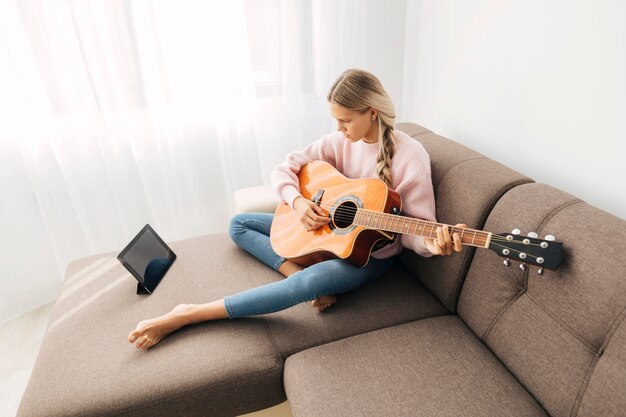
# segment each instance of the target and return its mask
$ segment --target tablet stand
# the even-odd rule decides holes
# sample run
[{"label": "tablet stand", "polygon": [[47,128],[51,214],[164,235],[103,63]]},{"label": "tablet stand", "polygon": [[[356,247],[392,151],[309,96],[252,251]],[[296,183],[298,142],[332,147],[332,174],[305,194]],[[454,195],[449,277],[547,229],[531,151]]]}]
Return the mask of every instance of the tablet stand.
[{"label": "tablet stand", "polygon": [[138,282],[137,285],[137,294],[150,294],[150,292],[144,288],[142,284]]}]

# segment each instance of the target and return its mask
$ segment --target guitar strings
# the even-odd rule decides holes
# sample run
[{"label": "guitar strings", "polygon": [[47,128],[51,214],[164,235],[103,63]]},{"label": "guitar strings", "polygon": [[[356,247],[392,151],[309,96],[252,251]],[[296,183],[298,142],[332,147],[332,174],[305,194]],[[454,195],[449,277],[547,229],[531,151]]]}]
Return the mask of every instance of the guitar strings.
[{"label": "guitar strings", "polygon": [[513,243],[524,244],[526,247],[531,246],[540,247],[541,245],[542,244],[535,243],[531,243],[525,244],[523,242],[509,240],[498,235],[493,234],[492,237],[492,241],[496,242],[500,242],[507,243],[505,242]]},{"label": "guitar strings", "polygon": [[[370,215],[376,217],[377,215],[390,216],[395,216],[389,213],[380,212],[361,208],[349,207],[341,206],[341,210],[336,209],[332,218],[347,221],[353,221],[358,211],[361,211],[365,216]],[[417,222],[418,226],[423,227],[427,226],[432,228],[432,231],[435,231],[437,227],[445,225],[442,223],[433,222],[404,216],[396,216],[388,219],[379,219],[379,220],[400,222],[403,221],[410,223]],[[321,203],[318,205],[332,208],[335,205]],[[478,233],[490,233],[484,231],[474,230]],[[420,226],[418,222],[424,222],[426,225]],[[453,229],[454,229],[454,226],[449,226]],[[460,228],[461,232],[464,229]]]},{"label": "guitar strings", "polygon": [[[354,207],[350,207],[340,206],[341,209],[336,209],[332,218],[352,223],[360,209],[363,212],[374,216],[379,215],[393,216],[392,214],[380,212]],[[501,236],[491,233],[491,242],[494,246],[509,250],[518,254],[524,253],[523,251],[510,247],[511,243],[520,243],[517,241],[511,241]],[[436,228],[445,224],[425,221],[425,225],[421,227],[425,230],[427,226],[431,228],[428,238],[434,238],[432,235]],[[409,222],[420,222],[420,219],[415,219],[408,217],[404,217]],[[332,208],[335,205],[321,203],[318,205]],[[484,234],[489,234],[489,232],[471,229],[474,233],[478,232]],[[396,220],[403,221],[403,217],[401,215],[397,218],[388,219],[392,221]],[[540,257],[527,253],[527,256],[536,260]],[[526,247],[531,246],[540,246],[539,244],[533,243],[525,244]],[[451,233],[454,233],[455,226],[451,226],[452,230]],[[498,243],[499,242],[510,244],[506,246]],[[479,239],[488,237],[483,235],[484,236],[479,236]],[[460,227],[461,234],[462,233],[464,229]],[[473,240],[477,237],[475,234]],[[461,239],[464,237],[461,235]]]},{"label": "guitar strings", "polygon": [[[414,227],[421,229],[427,230],[428,228],[432,229],[428,233],[435,233],[437,227],[444,225],[442,224],[436,223],[418,219],[414,219],[409,217],[398,217],[400,218],[381,219],[377,219],[383,221],[390,222],[394,222],[398,223],[403,222],[405,223],[401,225],[399,224],[392,225],[400,229]],[[354,216],[344,213],[336,213],[332,216],[333,220],[342,220],[347,222],[351,222],[355,221],[356,215]],[[424,222],[424,225],[420,225],[419,222]],[[488,233],[481,231],[475,231],[481,233]],[[378,213],[373,211],[372,211],[372,213]]]},{"label": "guitar strings", "polygon": [[[444,226],[444,224],[401,216],[384,219],[379,219],[381,220],[394,222],[406,222],[401,226],[396,224],[395,226],[401,229],[406,226],[406,227],[417,226],[425,232],[422,236],[434,239],[433,233],[436,233],[436,228],[440,226]],[[361,211],[365,216],[369,215],[374,217],[382,215],[385,216],[393,216],[392,214],[354,207],[339,206],[334,212],[333,219],[353,223],[358,212]],[[474,234],[471,244],[479,244],[474,242],[475,238],[479,240],[488,238],[488,232],[471,229]],[[331,208],[336,206],[335,205],[321,203],[317,205],[323,208],[327,207]],[[463,238],[464,229],[460,228],[461,238]],[[454,226],[450,226],[452,227],[451,233],[455,233]],[[419,225],[419,222],[424,222],[424,225]],[[415,222],[418,224],[410,224]],[[431,231],[427,231],[429,227]]]},{"label": "guitar strings", "polygon": [[[519,253],[523,253],[522,251],[511,248],[501,245],[500,245],[496,243],[495,246],[498,246],[502,248],[509,249],[512,251]],[[529,254],[526,255],[528,256],[536,259],[540,257]]]},{"label": "guitar strings", "polygon": [[[370,215],[375,217],[380,215],[387,216],[393,216],[392,214],[348,206],[340,206],[334,211],[333,220],[345,221],[352,223],[360,210],[365,216]],[[436,232],[436,228],[444,225],[444,224],[406,217],[398,216],[400,217],[388,219],[389,221],[405,221],[411,223],[416,222],[418,223],[408,226],[418,226],[423,229],[425,233],[422,236],[433,238],[432,234]],[[499,235],[492,233],[491,242],[515,243],[519,242],[509,240]],[[469,229],[479,234],[472,238],[487,238],[484,234],[489,234],[490,232],[472,229]],[[320,203],[319,206],[323,208],[328,208],[332,209],[336,205],[332,204]],[[454,226],[448,225],[452,228],[451,233],[459,232],[463,233],[463,227],[456,231]],[[525,245],[539,247],[539,243],[530,243]],[[422,227],[419,224],[420,220],[426,223]],[[387,219],[378,219],[386,221]],[[426,230],[430,227],[430,231]]]},{"label": "guitar strings", "polygon": [[[375,218],[377,215],[394,216],[391,214],[378,212],[376,211],[353,207],[340,206],[341,208],[336,209],[332,217],[335,219],[342,220],[348,222],[353,222],[359,210],[366,215],[373,215]],[[388,221],[405,221],[409,223],[418,222],[412,226],[419,226],[420,221],[425,222],[424,226],[420,226],[425,232],[429,234],[428,238],[435,238],[431,235],[436,232],[436,228],[440,226],[444,226],[444,224],[406,217],[399,216],[398,218],[392,218]],[[490,232],[471,229],[475,234],[472,239],[480,238],[487,238]],[[320,203],[319,206],[328,207],[332,208],[335,205]],[[497,241],[501,236],[493,235],[491,236],[495,237]],[[454,233],[455,226],[449,226],[452,228],[451,232]],[[459,227],[459,231],[463,234],[464,229]],[[426,232],[428,226],[431,230]],[[507,241],[502,237],[502,242]]]},{"label": "guitar strings", "polygon": [[[426,224],[425,226],[421,226],[422,230],[423,228],[425,233],[420,235],[429,238],[435,238],[432,233],[436,233],[436,229],[439,225],[443,226],[444,224],[434,223],[432,224]],[[512,241],[501,236],[492,233],[491,242],[513,243],[522,244],[521,242],[517,241]],[[472,236],[473,239],[485,239],[489,236],[485,236],[491,232],[489,232],[472,229],[468,229],[471,230],[473,234],[475,230],[477,234],[474,236]],[[353,222],[355,216],[343,215],[336,213],[333,219],[343,220],[347,222]],[[456,229],[452,226],[451,233],[461,233],[461,239],[463,239],[463,234],[464,228],[460,228]],[[527,247],[532,246],[537,247],[541,244],[533,243],[529,243],[524,245]],[[419,219],[406,218],[410,220],[419,222]],[[402,229],[403,225],[398,228]],[[467,238],[471,237],[469,235],[468,234]],[[428,234],[430,236],[425,236]]]},{"label": "guitar strings", "polygon": [[[518,253],[522,253],[522,251],[510,247],[511,243],[522,244],[518,241],[512,241],[498,235],[492,233],[491,241],[496,246],[503,248],[507,248]],[[476,230],[474,231],[480,234],[473,236],[467,235],[466,238],[472,237],[473,241],[478,238],[478,242],[472,242],[471,245],[475,245],[480,244],[481,239],[485,239],[488,238],[483,234],[488,234],[491,232]],[[431,235],[436,232],[437,223],[433,223],[425,226],[430,227],[430,231],[426,231],[426,227],[421,226],[425,232],[422,236],[433,239],[436,237]],[[334,218],[352,222],[355,216],[346,215],[342,215],[336,212]],[[451,233],[455,233],[461,232],[461,241],[463,238],[463,227],[456,230],[452,227]],[[533,243],[529,243],[524,245],[525,247],[534,246],[539,248],[540,244]],[[508,243],[508,246],[499,245],[497,242]],[[419,222],[421,220],[417,219],[407,218],[407,219]],[[461,242],[468,245],[471,243],[463,242]],[[377,213],[379,212],[371,211],[373,213]],[[373,227],[372,230],[376,230]],[[469,229],[473,231],[475,229]]]}]

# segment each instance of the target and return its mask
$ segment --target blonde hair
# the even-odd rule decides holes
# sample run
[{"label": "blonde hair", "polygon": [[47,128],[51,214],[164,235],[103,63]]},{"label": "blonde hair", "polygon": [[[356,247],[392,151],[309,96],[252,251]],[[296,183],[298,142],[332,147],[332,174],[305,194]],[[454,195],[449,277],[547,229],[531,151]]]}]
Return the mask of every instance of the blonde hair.
[{"label": "blonde hair", "polygon": [[395,149],[395,138],[393,132],[393,128],[396,116],[394,104],[377,77],[367,71],[356,69],[350,69],[343,72],[333,84],[327,96],[329,102],[338,104],[349,109],[363,113],[373,108],[378,111],[378,140],[380,148],[377,160],[377,176],[391,187],[392,183],[390,166]]}]

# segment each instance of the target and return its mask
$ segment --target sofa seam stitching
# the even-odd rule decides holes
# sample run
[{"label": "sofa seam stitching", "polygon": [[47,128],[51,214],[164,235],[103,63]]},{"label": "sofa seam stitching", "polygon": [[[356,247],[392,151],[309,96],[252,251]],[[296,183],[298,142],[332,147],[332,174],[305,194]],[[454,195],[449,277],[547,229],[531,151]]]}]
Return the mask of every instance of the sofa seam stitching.
[{"label": "sofa seam stitching", "polygon": [[[581,342],[595,354],[599,353],[599,348],[596,348],[593,343],[577,333],[569,326],[564,323],[549,310],[545,309],[528,291],[527,295],[530,300],[547,315],[554,320],[569,333]],[[552,218],[565,209],[577,204],[583,203],[583,201],[579,199],[574,199],[561,205],[551,212],[540,224],[538,228],[538,232],[543,232],[544,227],[547,225]]]},{"label": "sofa seam stitching", "polygon": [[513,296],[502,309],[500,309],[488,327],[483,334],[483,342],[487,344],[487,340],[496,324],[500,321],[501,318],[520,297],[526,293],[527,287],[526,281],[524,287]]},{"label": "sofa seam stitching", "polygon": [[[462,265],[460,270],[455,280],[455,284],[453,287],[451,292],[448,296],[448,302],[447,308],[452,312],[457,313],[458,301],[457,295],[459,297],[462,286],[461,281],[465,282],[465,279],[473,261],[476,252],[476,248],[472,247],[468,249],[468,254]],[[456,302],[453,301],[456,297]]]},{"label": "sofa seam stitching", "polygon": [[564,323],[550,311],[545,309],[534,297],[527,292],[527,296],[531,302],[535,305],[548,316],[560,325],[564,329],[582,343],[595,355],[599,352],[599,349],[595,348],[593,344],[582,336],[575,332],[571,327]]},{"label": "sofa seam stitching", "polygon": [[[330,343],[346,339],[350,337],[365,334],[371,332],[409,323],[420,320],[453,315],[456,315],[447,310],[445,304],[441,302],[441,305],[445,311],[431,315],[418,318],[413,318],[378,328],[367,330],[363,332],[357,333],[326,342],[322,342],[314,344],[299,350],[290,350],[284,353],[285,358],[303,351]],[[437,296],[430,291],[430,289],[422,284],[420,284],[436,301],[440,301]],[[411,273],[404,264],[396,264],[406,272]]]},{"label": "sofa seam stitching", "polygon": [[261,318],[262,321],[270,338],[270,342],[278,359],[282,360],[283,364],[285,360],[285,357],[280,351],[278,348],[278,345],[276,341],[274,333],[272,331],[268,321],[265,318]]},{"label": "sofa seam stitching", "polygon": [[307,346],[307,347],[300,350],[291,350],[286,353],[287,357],[303,352],[310,349],[347,339],[348,339],[354,336],[358,336],[402,325],[418,321],[423,320],[440,317],[450,316],[454,316],[456,315],[447,311],[433,315],[419,318],[414,318],[399,322],[389,325],[378,328],[368,330],[358,333],[353,334],[333,340],[325,342],[321,342]]},{"label": "sofa seam stitching", "polygon": [[625,305],[620,313],[616,318],[613,323],[604,341],[599,350],[599,354],[602,355],[604,351],[612,339],[617,330],[626,319],[626,307]]},{"label": "sofa seam stitching", "polygon": [[597,353],[591,361],[588,366],[587,370],[579,388],[576,398],[572,406],[572,409],[570,415],[571,417],[575,416],[578,412],[583,397],[594,370],[600,357]]},{"label": "sofa seam stitching", "polygon": [[[447,309],[451,312],[456,313],[456,307],[455,309],[457,303],[453,303],[453,298],[456,293],[459,282],[459,278],[462,276],[461,271],[464,270],[467,264],[467,268],[464,275],[466,276],[467,272],[468,271],[475,254],[475,249],[473,249],[461,266],[461,270],[457,276],[455,280],[455,284],[452,289],[452,293],[448,294],[448,299],[445,305]],[[438,189],[441,182],[449,173],[452,170],[456,167],[467,162],[472,161],[484,159],[489,159],[485,156],[478,156],[472,158],[460,161],[447,168],[447,170],[442,173],[437,183],[437,187]]]},{"label": "sofa seam stitching", "polygon": [[579,389],[578,394],[572,408],[571,417],[577,415],[589,385],[589,383],[597,365],[606,348],[612,339],[617,330],[626,319],[626,305],[616,318],[608,332],[603,343],[600,347],[594,358],[590,364],[584,379],[583,380]]},{"label": "sofa seam stitching", "polygon": [[[527,291],[528,287],[528,269],[524,273],[524,288],[513,296],[509,302],[502,307],[498,313],[494,317],[489,325],[483,334],[484,340],[485,343],[493,328],[500,320],[502,316],[510,307],[514,302],[518,300],[521,295]],[[552,212],[548,213],[540,223],[538,231],[542,231],[547,222],[564,209],[574,204],[582,202],[579,198],[562,204],[553,209]]]},{"label": "sofa seam stitching", "polygon": [[538,232],[541,232],[548,222],[559,213],[565,209],[573,205],[584,203],[581,199],[575,198],[569,201],[562,204],[556,208],[550,213],[545,217],[538,227]]},{"label": "sofa seam stitching", "polygon": [[[448,310],[456,312],[456,306],[458,306],[458,296],[460,295],[461,289],[471,265],[476,252],[476,248],[472,248],[471,254],[468,255],[461,269],[457,275],[456,282],[449,295]],[[479,228],[482,230],[495,206],[502,197],[512,189],[525,184],[534,183],[534,180],[530,179],[529,180],[519,180],[510,184],[511,186],[492,198],[489,202],[489,208],[484,216],[480,219]],[[456,298],[456,302],[452,301]]]}]

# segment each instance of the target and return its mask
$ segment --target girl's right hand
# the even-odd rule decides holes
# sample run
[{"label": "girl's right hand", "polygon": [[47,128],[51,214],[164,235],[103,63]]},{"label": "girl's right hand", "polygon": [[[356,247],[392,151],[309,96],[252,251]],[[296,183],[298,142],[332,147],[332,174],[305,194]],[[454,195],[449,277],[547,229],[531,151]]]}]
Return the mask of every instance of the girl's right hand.
[{"label": "girl's right hand", "polygon": [[306,230],[310,231],[315,230],[329,222],[329,218],[322,208],[310,201],[299,195],[294,201],[293,205],[294,209],[298,214],[301,222],[304,226]]}]

